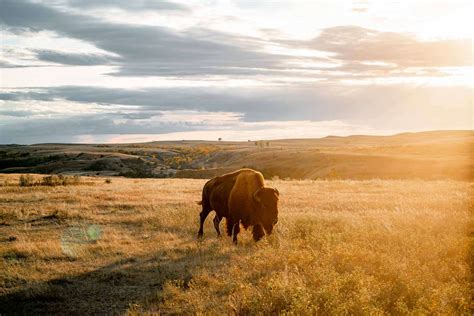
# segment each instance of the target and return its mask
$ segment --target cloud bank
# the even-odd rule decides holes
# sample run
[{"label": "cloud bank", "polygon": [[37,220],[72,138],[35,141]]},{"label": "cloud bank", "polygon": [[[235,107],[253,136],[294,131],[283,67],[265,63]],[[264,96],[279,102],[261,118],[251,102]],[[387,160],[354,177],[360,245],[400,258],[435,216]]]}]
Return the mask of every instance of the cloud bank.
[{"label": "cloud bank", "polygon": [[[241,2],[217,2],[204,6],[198,2],[181,3],[170,1],[93,1],[59,0],[42,2],[2,0],[0,14],[0,27],[6,39],[0,57],[2,80],[0,95],[0,143],[25,143],[50,141],[55,137],[62,141],[88,139],[109,139],[105,135],[167,135],[212,137],[212,131],[225,131],[229,137],[259,138],[312,136],[336,133],[384,133],[388,131],[470,128],[472,100],[472,40],[468,38],[439,38],[421,39],[414,33],[379,30],[375,21],[372,27],[345,24],[337,15],[332,18],[340,24],[326,23],[306,38],[292,38],[282,29],[260,28],[261,22],[255,18],[271,14],[269,6],[245,4],[244,8],[254,15],[240,16]],[[352,21],[375,10],[362,1],[349,8],[347,14],[355,16]],[[231,25],[241,25],[252,28],[251,32],[232,30]],[[281,2],[281,6],[291,9],[293,4]],[[297,126],[305,126],[309,134]]]}]

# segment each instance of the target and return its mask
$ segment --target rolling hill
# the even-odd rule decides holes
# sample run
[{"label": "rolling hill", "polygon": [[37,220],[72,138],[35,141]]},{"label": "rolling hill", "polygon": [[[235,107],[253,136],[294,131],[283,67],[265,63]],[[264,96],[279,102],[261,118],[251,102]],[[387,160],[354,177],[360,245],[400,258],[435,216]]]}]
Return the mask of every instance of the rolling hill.
[{"label": "rolling hill", "polygon": [[412,178],[472,180],[473,168],[472,154],[474,146],[474,131],[432,131],[430,132],[406,133],[389,136],[373,136],[357,135],[344,137],[332,136],[316,139],[293,139],[239,142],[214,141],[174,141],[125,144],[46,144],[24,145],[0,145],[0,173],[45,173],[137,177],[147,177],[206,178],[242,167],[250,167],[262,171],[267,178],[318,179],[408,179]]}]

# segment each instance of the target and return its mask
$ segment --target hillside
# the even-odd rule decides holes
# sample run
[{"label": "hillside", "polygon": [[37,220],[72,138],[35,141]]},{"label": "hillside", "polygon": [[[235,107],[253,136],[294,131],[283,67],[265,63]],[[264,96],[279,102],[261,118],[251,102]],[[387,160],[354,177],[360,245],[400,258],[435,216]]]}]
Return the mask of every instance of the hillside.
[{"label": "hillside", "polygon": [[331,136],[318,139],[293,139],[262,141],[234,142],[189,141],[157,142],[130,144],[38,144],[25,146],[19,145],[0,145],[0,173],[47,173],[78,174],[88,176],[98,175],[102,176],[204,178],[242,167],[251,167],[262,171],[267,178],[326,179],[369,179],[373,178],[396,179],[418,178],[425,179],[452,179],[465,180],[472,179],[473,171],[472,153],[474,142],[474,133],[470,131],[431,131],[433,132],[406,133],[389,136],[371,136],[357,135],[345,137]]}]

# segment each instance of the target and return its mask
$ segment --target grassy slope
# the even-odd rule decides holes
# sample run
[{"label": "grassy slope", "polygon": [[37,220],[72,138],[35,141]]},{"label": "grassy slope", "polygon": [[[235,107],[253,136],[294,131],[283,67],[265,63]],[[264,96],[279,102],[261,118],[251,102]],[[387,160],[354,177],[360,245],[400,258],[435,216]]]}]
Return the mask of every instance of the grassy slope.
[{"label": "grassy slope", "polygon": [[374,178],[391,179],[451,179],[464,180],[473,178],[474,165],[472,159],[472,151],[474,147],[474,133],[470,131],[439,131],[435,132],[408,133],[391,136],[360,136],[338,137],[332,136],[319,139],[302,139],[269,141],[270,146],[261,148],[252,142],[211,142],[193,141],[171,142],[158,142],[139,144],[91,145],[47,144],[28,146],[0,146],[0,166],[7,156],[15,163],[22,159],[32,165],[27,167],[0,169],[0,172],[67,173],[76,172],[88,175],[116,175],[121,172],[126,175],[144,177],[162,173],[178,177],[206,178],[226,171],[248,166],[261,170],[269,178],[276,176],[282,178],[311,179],[329,178],[352,179],[370,179]]},{"label": "grassy slope", "polygon": [[[163,313],[252,314],[258,311],[265,314],[289,311],[297,314],[315,312],[322,314],[415,313],[469,314],[472,255],[471,183],[450,181],[269,181],[269,185],[276,185],[281,193],[280,219],[274,235],[255,245],[249,232],[242,232],[241,243],[235,248],[229,238],[217,239],[209,217],[206,224],[203,242],[196,242],[199,208],[194,202],[199,199],[204,180],[165,179],[145,180],[115,178],[107,185],[102,178],[87,178],[88,184],[75,186],[21,188],[16,185],[18,175],[0,175],[0,183],[9,178],[9,185],[0,187],[0,286],[0,313],[16,311],[87,314],[96,313]],[[74,243],[70,240],[61,248],[61,238],[72,227],[87,227],[91,224],[99,225],[103,232],[97,243]]]}]

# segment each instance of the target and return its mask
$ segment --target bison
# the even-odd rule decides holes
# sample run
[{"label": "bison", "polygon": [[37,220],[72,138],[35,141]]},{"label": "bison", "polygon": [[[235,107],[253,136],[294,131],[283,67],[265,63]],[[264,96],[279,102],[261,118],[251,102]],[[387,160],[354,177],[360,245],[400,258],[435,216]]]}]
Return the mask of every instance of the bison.
[{"label": "bison", "polygon": [[240,231],[240,223],[246,229],[252,226],[253,240],[258,241],[267,233],[268,235],[272,233],[273,227],[278,221],[278,209],[279,193],[277,189],[264,187],[264,179],[261,173],[251,169],[241,169],[234,172],[228,173],[214,178],[208,181],[205,185],[202,192],[202,199],[198,204],[202,205],[202,210],[200,214],[200,226],[197,237],[201,238],[203,234],[203,225],[209,213],[213,210],[217,213],[214,219],[214,225],[218,236],[221,236],[219,226],[221,219],[226,218],[227,235],[233,237],[233,242],[237,244],[237,236]]}]

